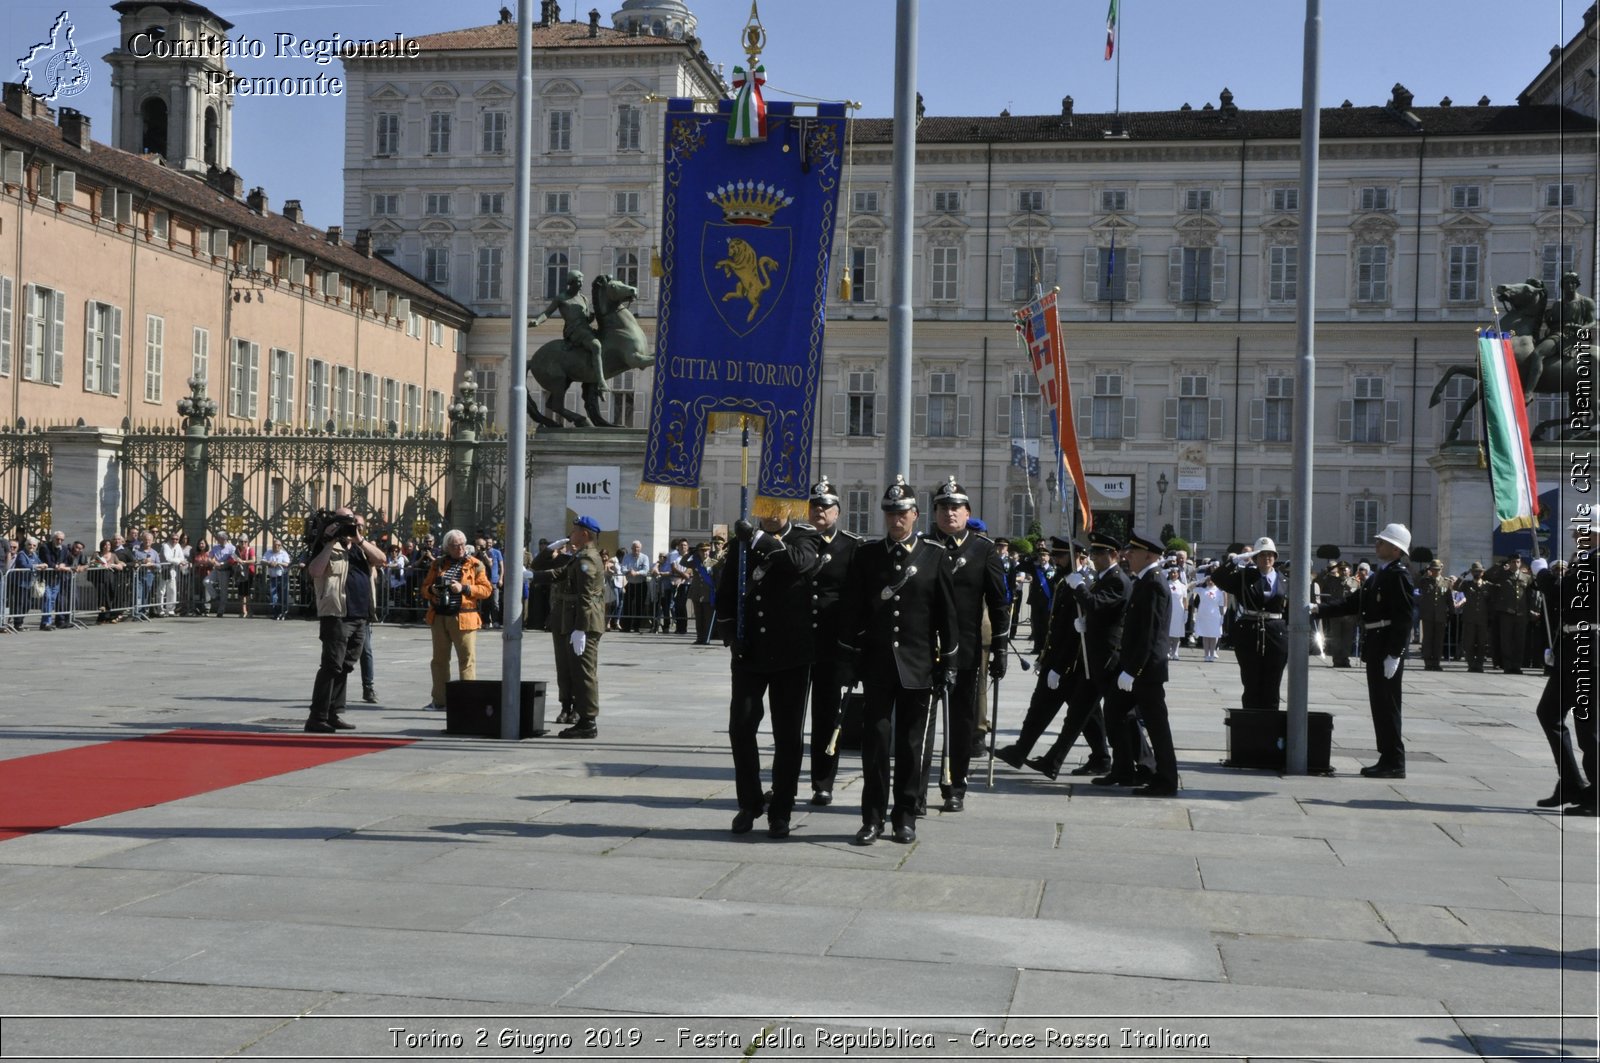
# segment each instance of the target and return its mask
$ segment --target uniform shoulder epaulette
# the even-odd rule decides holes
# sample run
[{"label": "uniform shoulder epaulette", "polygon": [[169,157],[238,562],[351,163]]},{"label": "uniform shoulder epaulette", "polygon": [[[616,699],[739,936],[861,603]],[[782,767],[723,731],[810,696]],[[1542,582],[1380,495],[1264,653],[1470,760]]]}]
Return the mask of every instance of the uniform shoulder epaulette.
[{"label": "uniform shoulder epaulette", "polygon": [[982,532],[970,532],[970,536],[980,541],[994,545],[995,541],[993,538]]},{"label": "uniform shoulder epaulette", "polygon": [[791,527],[808,531],[816,531],[816,528],[812,525],[806,522],[800,521],[791,521],[790,523]]},{"label": "uniform shoulder epaulette", "polygon": [[865,541],[865,537],[845,529],[840,528],[836,530],[835,535],[852,541],[861,542]]}]

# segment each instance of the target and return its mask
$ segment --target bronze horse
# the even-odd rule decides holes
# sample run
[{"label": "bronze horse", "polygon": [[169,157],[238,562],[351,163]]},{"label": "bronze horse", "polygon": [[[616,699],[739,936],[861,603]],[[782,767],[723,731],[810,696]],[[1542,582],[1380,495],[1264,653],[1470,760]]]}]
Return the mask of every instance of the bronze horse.
[{"label": "bronze horse", "polygon": [[[612,427],[601,415],[599,401],[601,381],[594,379],[592,355],[570,348],[562,338],[545,342],[529,359],[528,373],[545,392],[545,412],[541,412],[531,392],[527,400],[529,416],[538,424],[551,428],[563,427],[560,417],[576,426]],[[638,295],[636,289],[605,274],[596,275],[591,286],[592,315],[601,341],[602,370],[607,380],[631,369],[648,367],[656,361],[646,337],[627,305]],[[586,418],[562,405],[571,383],[581,383]]]},{"label": "bronze horse", "polygon": [[[1594,358],[1593,350],[1563,344],[1561,335],[1548,328],[1546,321],[1548,294],[1542,281],[1531,279],[1522,283],[1495,286],[1495,300],[1505,308],[1499,320],[1500,331],[1511,333],[1514,353],[1527,404],[1531,404],[1536,394],[1568,394],[1579,377],[1577,366],[1579,358]],[[1445,368],[1432,393],[1430,407],[1438,405],[1450,380],[1462,375],[1478,378],[1479,366],[1475,363],[1451,365]],[[1446,433],[1445,443],[1456,442],[1466,417],[1480,399],[1476,388],[1463,404]],[[1538,439],[1546,429],[1565,424],[1568,418],[1558,417],[1538,424],[1529,431],[1532,439]]]}]

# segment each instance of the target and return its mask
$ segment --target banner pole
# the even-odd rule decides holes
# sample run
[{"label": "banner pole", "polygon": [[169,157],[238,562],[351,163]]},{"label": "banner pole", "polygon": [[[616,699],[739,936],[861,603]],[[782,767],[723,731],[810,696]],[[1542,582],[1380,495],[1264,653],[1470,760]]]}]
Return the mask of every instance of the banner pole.
[{"label": "banner pole", "polygon": [[[749,521],[751,510],[749,488],[749,419],[747,415],[740,415],[741,443],[740,521]],[[738,596],[736,604],[736,642],[742,645],[745,627],[745,598],[747,575],[748,544],[741,540],[735,539],[739,543],[738,582]]]}]

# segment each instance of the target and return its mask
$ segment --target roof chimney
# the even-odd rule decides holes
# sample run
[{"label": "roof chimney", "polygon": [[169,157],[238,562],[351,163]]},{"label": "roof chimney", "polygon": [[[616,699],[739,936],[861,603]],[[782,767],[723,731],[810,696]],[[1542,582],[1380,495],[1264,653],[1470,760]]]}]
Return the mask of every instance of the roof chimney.
[{"label": "roof chimney", "polygon": [[248,208],[258,214],[265,215],[268,211],[266,195],[263,188],[259,186],[250,190],[247,200]]},{"label": "roof chimney", "polygon": [[326,242],[333,245],[338,246],[342,245],[342,226],[331,226],[327,229],[326,238]]},{"label": "roof chimney", "polygon": [[303,220],[303,214],[301,201],[297,199],[286,199],[283,204],[282,215],[285,219],[295,224],[300,224]]},{"label": "roof chimney", "polygon": [[357,253],[367,257],[372,258],[371,230],[364,228],[357,230],[354,243],[354,248]]},{"label": "roof chimney", "polygon": [[59,116],[59,125],[64,139],[67,143],[84,151],[89,151],[91,146],[90,129],[91,122],[89,116],[75,109],[62,107]]},{"label": "roof chimney", "polygon": [[1061,114],[1063,118],[1071,119],[1073,117],[1074,99],[1071,95],[1063,97],[1061,101]]},{"label": "roof chimney", "polygon": [[208,171],[207,178],[210,184],[221,193],[233,199],[238,199],[244,190],[242,177],[234,170],[230,168],[219,170],[213,167]]},{"label": "roof chimney", "polygon": [[591,9],[588,16],[589,22],[589,32],[588,36],[591,38],[597,38],[599,34],[600,22],[601,15],[598,9]]},{"label": "roof chimney", "polygon": [[6,82],[3,88],[3,104],[5,108],[24,120],[32,120],[34,113],[34,107],[35,97],[21,83],[13,82]]},{"label": "roof chimney", "polygon": [[1219,97],[1220,103],[1219,112],[1225,115],[1231,116],[1237,114],[1237,108],[1234,103],[1234,96],[1229,89],[1225,87],[1221,92]]},{"label": "roof chimney", "polygon": [[1413,107],[1414,95],[1401,84],[1397,82],[1392,89],[1392,95],[1389,105],[1392,109],[1403,112],[1408,111]]}]

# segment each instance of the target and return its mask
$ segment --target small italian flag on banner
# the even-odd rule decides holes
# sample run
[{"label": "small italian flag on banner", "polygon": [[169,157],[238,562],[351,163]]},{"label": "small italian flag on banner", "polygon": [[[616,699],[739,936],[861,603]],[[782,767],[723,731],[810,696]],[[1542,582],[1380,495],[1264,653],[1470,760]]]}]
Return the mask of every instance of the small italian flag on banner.
[{"label": "small italian flag on banner", "polygon": [[1485,448],[1493,496],[1495,517],[1502,532],[1536,527],[1537,521],[1537,490],[1535,464],[1526,414],[1526,403],[1511,340],[1506,334],[1486,331],[1479,336],[1480,393],[1485,419]]},{"label": "small italian flag on banner", "polygon": [[1104,59],[1108,60],[1112,59],[1114,54],[1119,0],[1110,0],[1106,24],[1106,39]]}]

